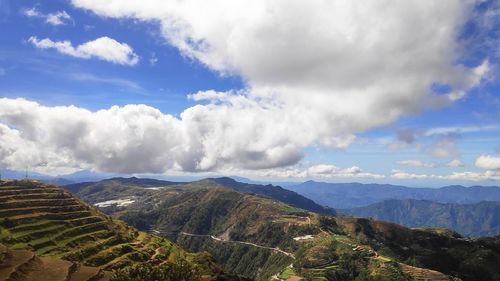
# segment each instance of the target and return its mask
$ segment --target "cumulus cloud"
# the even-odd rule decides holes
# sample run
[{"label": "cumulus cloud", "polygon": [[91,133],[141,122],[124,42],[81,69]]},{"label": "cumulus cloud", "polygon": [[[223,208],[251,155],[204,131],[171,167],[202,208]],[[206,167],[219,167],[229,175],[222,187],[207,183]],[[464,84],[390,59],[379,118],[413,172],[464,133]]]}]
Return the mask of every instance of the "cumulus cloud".
[{"label": "cumulus cloud", "polygon": [[64,25],[72,23],[73,21],[72,17],[65,11],[59,11],[52,13],[50,13],[46,14],[39,11],[36,7],[31,7],[33,8],[25,9],[23,12],[24,15],[31,18],[40,18],[44,19],[46,23],[56,26],[59,25]]},{"label": "cumulus cloud", "polygon": [[477,167],[488,170],[500,170],[500,157],[488,155],[482,155],[476,159],[475,164]]},{"label": "cumulus cloud", "polygon": [[109,37],[101,37],[74,47],[70,41],[52,41],[51,39],[47,38],[39,40],[37,37],[32,36],[27,40],[36,47],[42,49],[55,49],[60,53],[83,59],[97,58],[101,60],[123,65],[136,65],[139,61],[139,57],[128,44],[119,42]]},{"label": "cumulus cloud", "polygon": [[[222,0],[210,1],[180,1],[72,0],[73,6],[89,10],[101,16],[159,23],[164,39],[188,58],[199,62],[222,75],[238,75],[245,81],[246,88],[227,92],[203,91],[190,97],[199,104],[187,109],[177,118],[146,106],[132,105],[93,112],[74,107],[47,107],[24,100],[1,100],[0,105],[0,122],[17,131],[28,141],[54,151],[64,149],[71,157],[105,171],[131,172],[162,171],[169,167],[189,171],[210,171],[232,166],[245,169],[265,169],[295,165],[303,156],[303,149],[309,145],[344,149],[355,140],[356,134],[365,130],[386,125],[407,114],[450,103],[478,84],[489,68],[487,60],[473,69],[456,63],[460,59],[457,37],[471,10],[470,2],[449,0],[437,1],[370,1],[359,3],[352,1],[303,1],[289,0],[267,1],[263,0],[249,1]],[[108,51],[100,52],[101,43],[80,49],[93,41],[74,47],[69,41],[55,42],[49,39],[31,38],[31,42],[40,48],[54,48],[63,53],[78,57],[107,57]],[[139,60],[130,47],[117,61],[135,64]],[[435,82],[447,85],[453,90],[448,94],[433,93],[431,87]],[[66,120],[57,114],[75,116]],[[38,125],[33,127],[26,118]],[[93,151],[84,154],[85,148]],[[84,129],[74,130],[77,125]],[[76,136],[67,136],[69,131]]]},{"label": "cumulus cloud", "polygon": [[399,165],[410,166],[428,168],[435,168],[436,166],[436,164],[434,163],[424,162],[420,160],[404,160],[396,162]]},{"label": "cumulus cloud", "polygon": [[452,160],[448,163],[447,164],[448,167],[463,167],[466,165],[464,164],[458,159],[453,159],[455,160]]}]

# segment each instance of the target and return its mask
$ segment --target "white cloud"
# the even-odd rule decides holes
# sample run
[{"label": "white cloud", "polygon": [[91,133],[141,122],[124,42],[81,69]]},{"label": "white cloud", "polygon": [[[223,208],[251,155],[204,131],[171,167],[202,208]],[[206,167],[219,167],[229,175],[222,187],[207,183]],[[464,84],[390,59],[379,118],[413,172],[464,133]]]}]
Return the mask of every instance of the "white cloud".
[{"label": "white cloud", "polygon": [[403,160],[396,163],[399,165],[410,166],[428,168],[434,168],[437,166],[435,165],[437,164],[433,163],[424,162],[420,160]]},{"label": "white cloud", "polygon": [[150,65],[154,65],[153,66],[158,62],[158,59],[155,53],[153,52],[150,57],[149,60]]},{"label": "white cloud", "polygon": [[424,174],[407,173],[407,172],[400,170],[395,169],[393,170],[392,171],[391,178],[404,180],[413,179],[425,179],[434,178],[435,176],[436,175],[431,175],[431,176]]},{"label": "white cloud", "polygon": [[493,156],[489,155],[482,155],[476,159],[475,165],[480,168],[488,170],[500,170],[500,157]]},{"label": "white cloud", "polygon": [[36,17],[40,16],[40,12],[34,7],[33,8],[25,9],[23,12],[24,15],[28,17]]},{"label": "white cloud", "polygon": [[60,12],[58,12],[50,14],[47,15],[46,22],[53,25],[60,25],[65,24],[66,21],[70,21],[72,19],[71,16],[64,11]]},{"label": "white cloud", "polygon": [[35,18],[40,18],[44,19],[46,23],[57,26],[58,25],[65,25],[73,22],[73,20],[71,16],[65,11],[59,11],[52,13],[45,14],[40,12],[36,7],[31,7],[33,8],[25,9],[23,12],[24,15],[28,17]]},{"label": "white cloud", "polygon": [[398,170],[393,170],[390,177],[394,179],[405,180],[443,180],[466,181],[471,181],[475,182],[486,181],[500,181],[500,173],[493,171],[487,171],[483,173],[471,172],[454,172],[448,175],[422,174],[409,173],[404,171]]},{"label": "white cloud", "polygon": [[470,133],[474,132],[487,131],[495,131],[500,130],[500,126],[496,125],[489,125],[487,126],[467,126],[447,127],[443,127],[433,128],[428,130],[423,134],[426,136],[442,135],[457,134]]},{"label": "white cloud", "polygon": [[[250,84],[252,97],[271,97],[286,106],[293,106],[304,103],[304,107],[322,108],[326,105],[332,109],[326,122],[336,122],[339,116],[353,115],[358,129],[385,124],[405,113],[420,109],[423,103],[442,103],[442,97],[434,97],[434,102],[427,94],[432,83],[437,81],[450,84],[456,92],[462,92],[477,83],[487,70],[487,62],[476,70],[453,64],[455,55],[456,35],[466,17],[469,8],[466,3],[452,0],[439,2],[415,1],[396,3],[390,2],[391,9],[386,8],[388,4],[372,1],[362,5],[347,1],[272,1],[254,1],[250,3],[230,0],[201,3],[197,1],[117,1],[73,0],[75,6],[91,10],[100,15],[118,18],[135,18],[146,21],[161,21],[164,37],[185,55],[200,61],[209,67],[222,73],[242,75]],[[359,116],[362,111],[369,113],[380,113],[378,118]]]},{"label": "white cloud", "polygon": [[353,166],[349,168],[340,168],[334,165],[328,164],[321,164],[308,167],[304,169],[299,168],[279,169],[253,172],[251,175],[255,176],[275,178],[289,178],[302,179],[306,178],[323,179],[348,179],[355,178],[378,179],[386,178],[384,175],[366,172],[357,166]]},{"label": "white cloud", "polygon": [[456,159],[452,160],[448,163],[447,164],[448,167],[463,167],[465,166],[459,159]]},{"label": "white cloud", "polygon": [[87,59],[95,57],[101,60],[123,65],[134,65],[138,63],[139,58],[128,44],[119,42],[109,37],[101,37],[74,47],[70,41],[53,41],[47,38],[39,40],[37,37],[32,36],[27,40],[36,47],[42,49],[50,49],[52,48],[63,54],[69,55],[74,57]]},{"label": "white cloud", "polygon": [[112,78],[96,76],[96,75],[88,73],[71,73],[64,76],[72,80],[79,81],[89,82],[93,82],[112,85],[120,88],[124,88],[133,91],[137,91],[143,88],[137,83],[133,81],[125,79],[119,78]]},{"label": "white cloud", "polygon": [[[310,146],[344,148],[353,142],[357,133],[389,124],[402,116],[449,103],[478,83],[488,70],[487,61],[475,69],[456,64],[459,59],[457,35],[468,18],[471,7],[468,2],[451,0],[433,1],[412,0],[406,1],[328,1],[266,0],[246,1],[231,0],[197,1],[150,0],[142,1],[110,0],[73,0],[72,4],[106,17],[133,19],[159,23],[164,39],[188,58],[198,61],[222,75],[238,75],[245,81],[246,89],[224,92],[203,91],[190,97],[201,104],[186,109],[178,118],[163,114],[151,107],[132,105],[93,112],[73,107],[47,107],[21,100],[1,100],[0,105],[0,122],[19,130],[24,137],[53,151],[65,149],[72,158],[102,170],[113,171],[161,171],[169,167],[190,171],[218,170],[233,167],[244,169],[264,169],[295,165],[303,156],[303,148]],[[94,52],[84,52],[67,41],[58,42],[33,38],[32,43],[78,57],[94,57]],[[80,116],[73,121],[86,129],[75,132],[77,139],[62,146],[61,140],[72,138],[64,135],[76,125],[61,119],[58,114]],[[429,91],[434,83],[449,84],[455,94],[438,95]],[[26,118],[30,118],[39,127],[21,126]],[[150,119],[157,120],[151,124],[142,122]],[[84,147],[94,151],[83,154]]]}]

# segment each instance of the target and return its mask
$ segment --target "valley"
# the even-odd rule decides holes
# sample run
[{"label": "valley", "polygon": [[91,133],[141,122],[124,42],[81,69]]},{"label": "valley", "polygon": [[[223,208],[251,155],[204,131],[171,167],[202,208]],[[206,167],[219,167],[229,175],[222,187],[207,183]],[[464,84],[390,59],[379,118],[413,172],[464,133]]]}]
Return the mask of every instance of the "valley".
[{"label": "valley", "polygon": [[[410,229],[394,224],[374,220],[317,213],[292,206],[253,191],[245,192],[234,188],[235,183],[224,185],[212,178],[201,181],[163,185],[159,188],[135,186],[121,193],[115,185],[108,186],[106,181],[89,184],[94,192],[81,188],[82,199],[95,203],[99,193],[104,195],[101,200],[118,200],[134,195],[134,202],[125,206],[115,206],[100,208],[105,212],[143,230],[163,236],[194,252],[209,252],[224,269],[258,280],[281,279],[297,280],[301,278],[307,280],[353,280],[359,276],[368,280],[400,280],[423,279],[442,280],[453,278],[464,280],[495,280],[500,276],[494,264],[499,264],[498,238],[466,238],[454,233],[431,228],[427,229]],[[253,185],[253,189],[267,189],[264,185]],[[478,263],[478,258],[484,262]]]}]

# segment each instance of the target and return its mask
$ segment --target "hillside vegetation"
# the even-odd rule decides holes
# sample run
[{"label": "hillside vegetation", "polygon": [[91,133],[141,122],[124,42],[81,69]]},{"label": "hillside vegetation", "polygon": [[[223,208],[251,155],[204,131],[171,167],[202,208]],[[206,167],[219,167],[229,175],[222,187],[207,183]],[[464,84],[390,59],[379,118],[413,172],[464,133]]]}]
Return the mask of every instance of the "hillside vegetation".
[{"label": "hillside vegetation", "polygon": [[438,203],[429,201],[408,199],[406,200],[389,200],[363,207],[343,210],[344,213],[363,217],[370,217],[376,219],[388,221],[403,225],[409,227],[441,227],[451,229],[465,236],[491,236],[500,235],[500,201],[492,202],[482,202],[474,204]]},{"label": "hillside vegetation", "polygon": [[[192,251],[209,251],[227,270],[231,270],[249,277],[268,280],[274,271],[291,263],[292,259],[288,256],[272,250],[243,244],[215,241],[212,237],[217,237],[225,241],[245,241],[271,248],[278,247],[287,250],[293,250],[293,237],[308,226],[307,212],[271,199],[238,192],[220,185],[215,182],[209,180],[175,188],[175,190],[166,189],[158,191],[153,195],[144,197],[130,206],[124,212],[118,212],[120,218],[137,227],[154,231],[176,241],[181,245]],[[283,226],[291,231],[287,234],[282,230]],[[185,233],[199,235],[201,236],[190,236]]]},{"label": "hillside vegetation", "polygon": [[437,229],[412,230],[395,224],[367,219],[323,215],[294,207],[271,198],[250,192],[239,191],[212,179],[178,185],[173,185],[150,191],[144,195],[136,198],[134,203],[126,206],[103,208],[110,213],[141,229],[155,233],[176,241],[184,247],[194,251],[209,251],[224,268],[260,280],[278,279],[291,280],[371,280],[498,280],[500,276],[500,242],[498,238],[469,239],[447,230]]},{"label": "hillside vegetation", "polygon": [[[116,219],[107,216],[77,199],[68,192],[59,187],[44,184],[34,181],[0,181],[0,242],[4,244],[13,250],[32,250],[37,256],[54,258],[107,270],[123,269],[138,264],[158,264],[166,262],[174,263],[185,262],[193,266],[207,279],[217,278],[226,275],[215,263],[209,255],[188,253],[178,246],[163,238],[141,232]],[[239,279],[235,276],[227,275],[228,278]]]},{"label": "hillside vegetation", "polygon": [[66,185],[64,188],[73,193],[90,204],[94,204],[111,200],[124,199],[128,198],[134,200],[148,195],[155,194],[155,191],[162,189],[174,190],[179,189],[183,190],[185,185],[188,188],[195,186],[204,186],[208,183],[215,184],[237,191],[261,196],[277,200],[298,208],[318,213],[327,214],[335,214],[334,210],[330,208],[324,207],[305,197],[297,193],[278,186],[266,185],[249,184],[238,182],[231,178],[226,177],[220,178],[215,178],[192,182],[174,182],[152,179],[132,178],[113,178],[104,180],[97,182],[89,182]]}]

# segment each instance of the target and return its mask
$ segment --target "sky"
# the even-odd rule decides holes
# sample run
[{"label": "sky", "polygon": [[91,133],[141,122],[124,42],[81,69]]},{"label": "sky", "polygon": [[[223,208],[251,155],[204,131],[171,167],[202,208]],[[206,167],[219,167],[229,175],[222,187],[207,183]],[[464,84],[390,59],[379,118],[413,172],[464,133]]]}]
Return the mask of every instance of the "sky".
[{"label": "sky", "polygon": [[0,169],[29,170],[51,175],[62,175],[84,170],[135,175],[237,175],[254,179],[282,181],[374,182],[404,184],[411,186],[476,185],[498,185],[500,180],[500,5],[498,1],[462,0],[423,1],[369,0],[359,4],[352,1],[288,0],[266,1],[215,0],[211,1],[112,0],[24,1],[0,0]]}]

